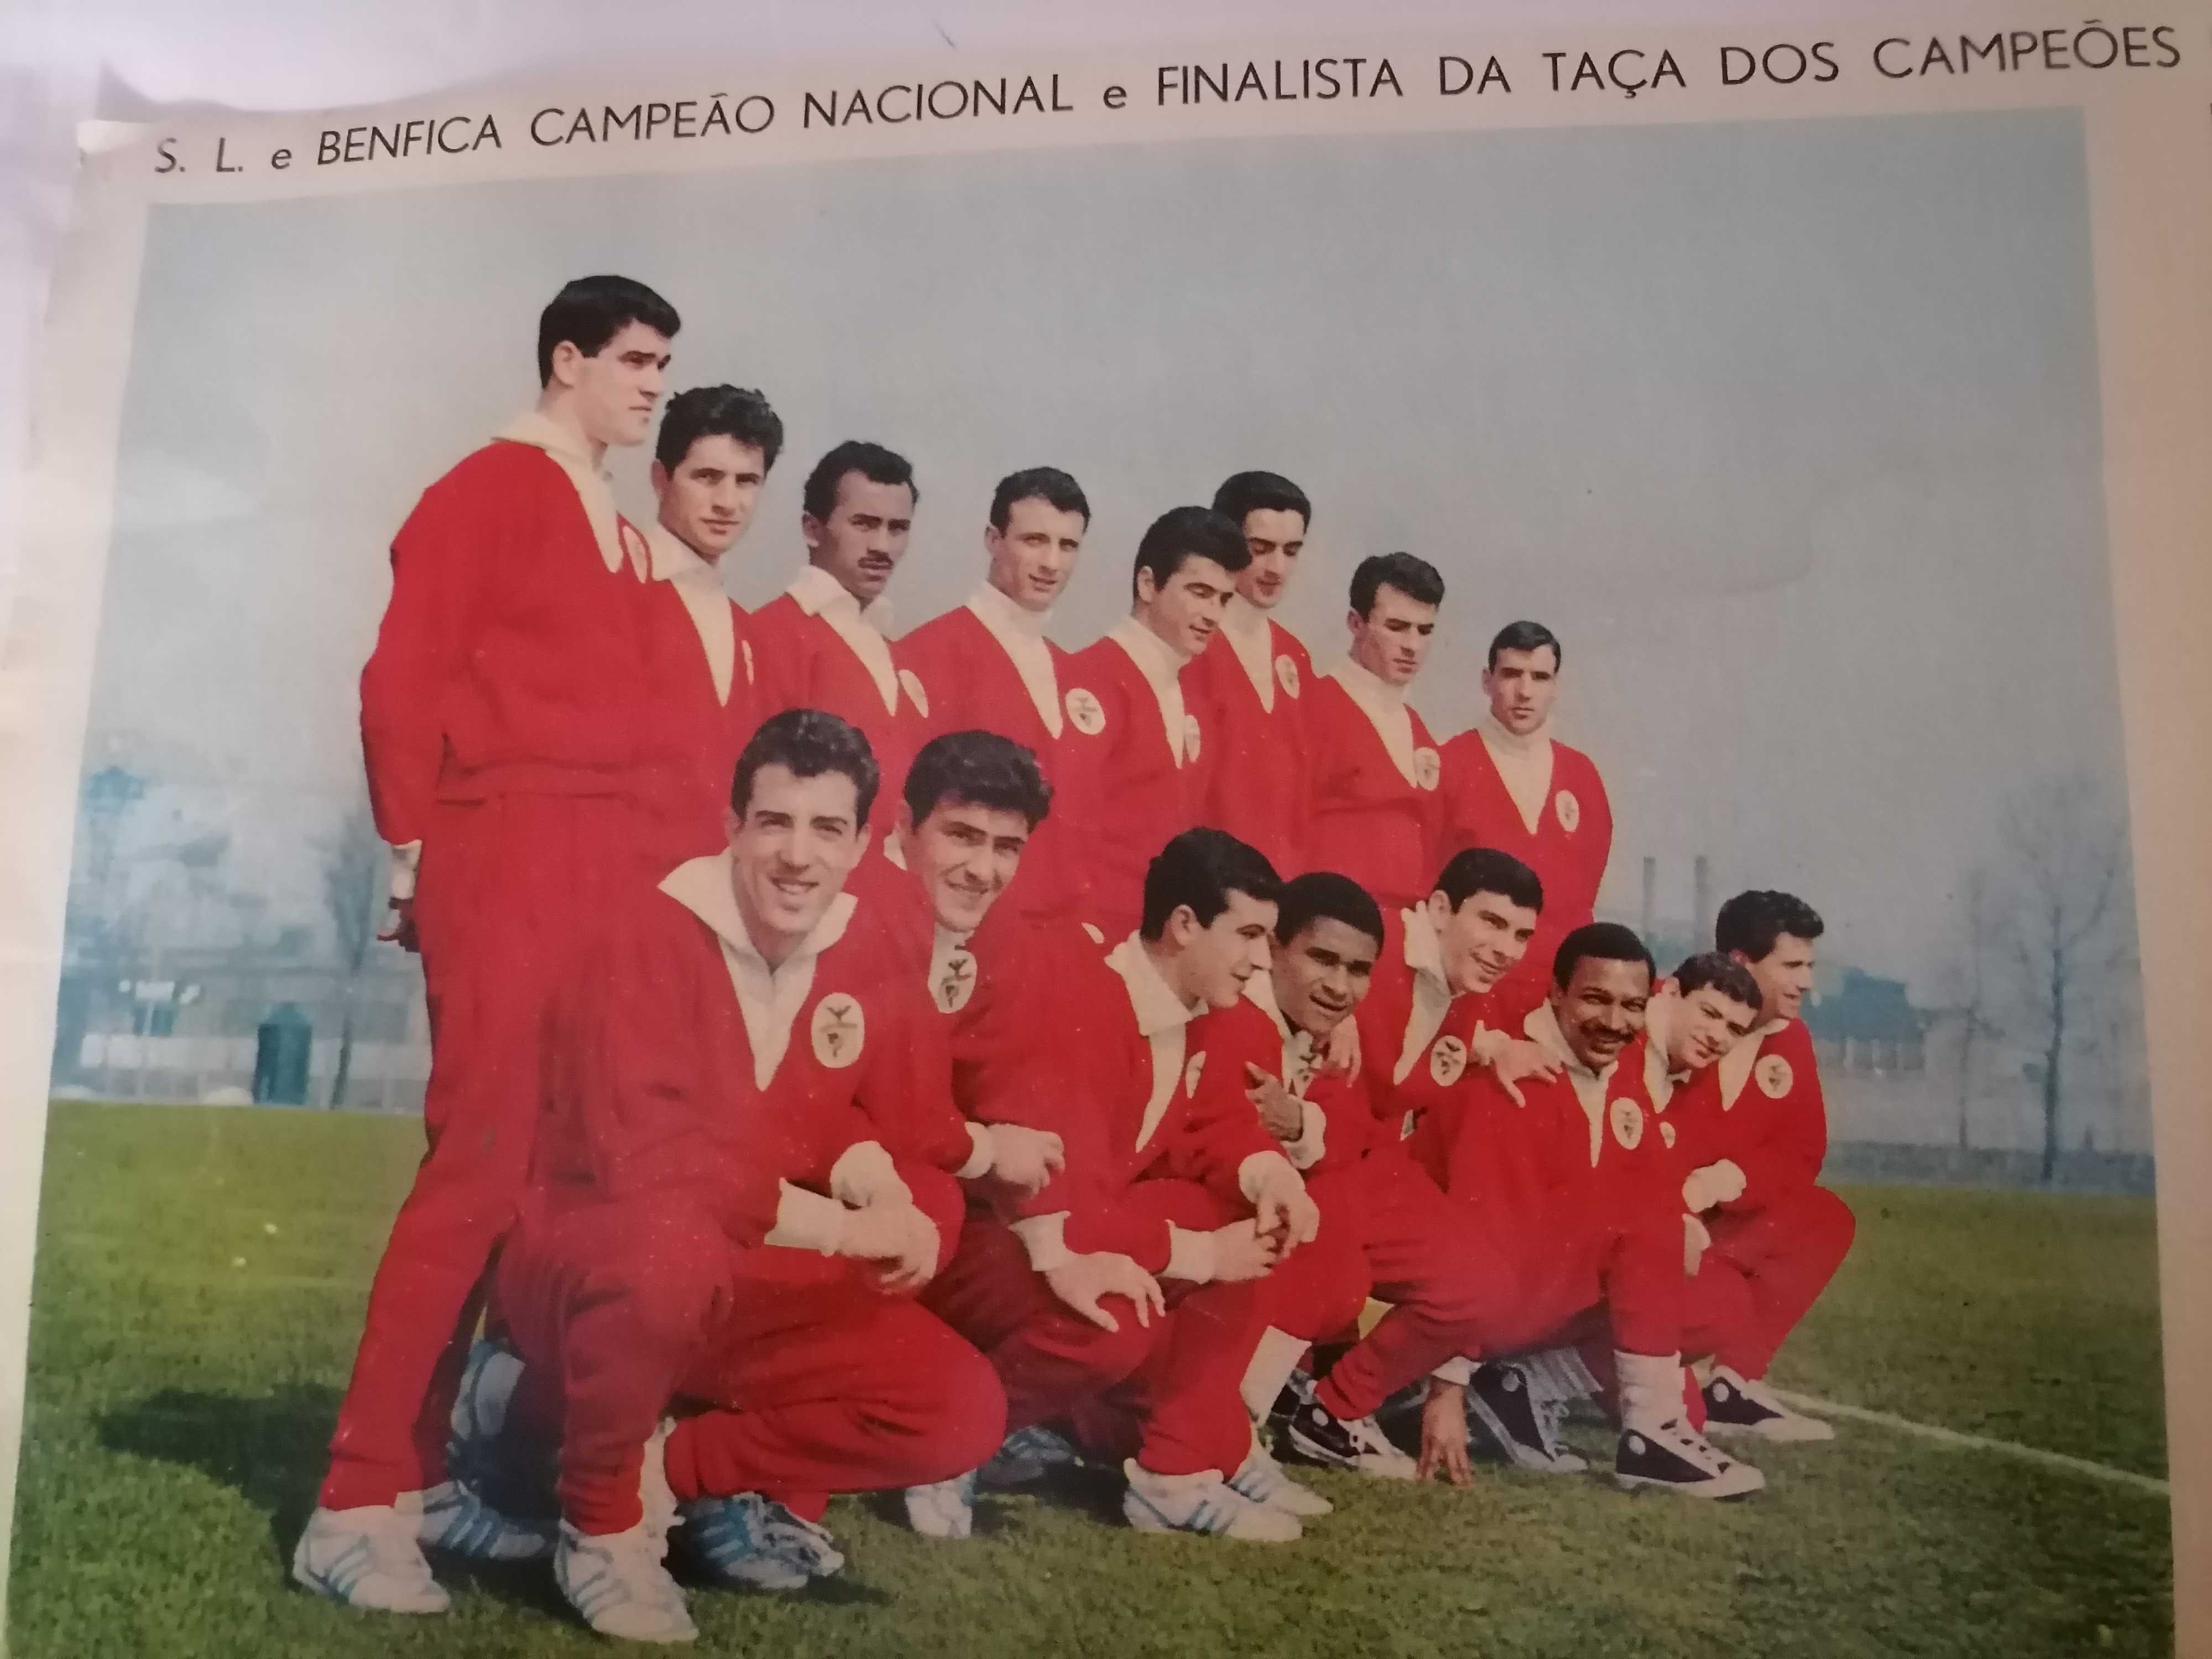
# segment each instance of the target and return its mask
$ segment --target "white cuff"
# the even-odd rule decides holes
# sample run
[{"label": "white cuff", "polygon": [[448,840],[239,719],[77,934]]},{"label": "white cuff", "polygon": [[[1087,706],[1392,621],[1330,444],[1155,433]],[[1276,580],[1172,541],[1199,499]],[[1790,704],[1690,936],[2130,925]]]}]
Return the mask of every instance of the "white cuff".
[{"label": "white cuff", "polygon": [[1297,1139],[1284,1145],[1283,1152],[1296,1170],[1303,1173],[1320,1162],[1325,1153],[1326,1118],[1322,1109],[1310,1102],[1302,1102],[1303,1110],[1301,1133]]},{"label": "white cuff", "polygon": [[[1215,1270],[1215,1242],[1212,1233],[1194,1231],[1170,1225],[1170,1255],[1162,1276],[1200,1284],[1212,1281]],[[1255,1156],[1279,1156],[1273,1153]]]},{"label": "white cuff", "polygon": [[1479,1023],[1468,1039],[1469,1054],[1477,1064],[1493,1066],[1512,1040],[1508,1031],[1492,1030]]},{"label": "white cuff", "polygon": [[911,1191],[896,1172],[890,1154],[879,1143],[871,1140],[854,1143],[837,1158],[830,1173],[831,1195],[844,1204],[860,1207],[880,1202],[911,1203]]},{"label": "white cuff", "polygon": [[780,1197],[775,1224],[763,1241],[768,1246],[816,1250],[825,1255],[836,1255],[842,1241],[847,1208],[836,1200],[796,1186],[786,1180],[780,1183]]},{"label": "white cuff", "polygon": [[991,1133],[985,1126],[971,1122],[966,1125],[972,1148],[970,1157],[954,1172],[956,1178],[962,1180],[976,1179],[988,1173],[993,1167],[995,1155]]},{"label": "white cuff", "polygon": [[1284,1152],[1270,1150],[1250,1153],[1238,1166],[1238,1188],[1248,1201],[1256,1203],[1261,1193],[1271,1182],[1286,1177],[1303,1190],[1303,1182],[1291,1160]]},{"label": "white cuff", "polygon": [[1430,1375],[1437,1380],[1464,1388],[1470,1382],[1476,1368],[1474,1361],[1465,1357],[1453,1357],[1436,1367]]},{"label": "white cuff", "polygon": [[390,896],[396,900],[410,900],[415,893],[422,842],[418,839],[409,842],[391,844]]},{"label": "white cuff", "polygon": [[1065,1234],[1069,1212],[1061,1212],[1012,1222],[1011,1229],[1024,1244],[1032,1270],[1041,1273],[1054,1270],[1076,1259],[1066,1244]]}]

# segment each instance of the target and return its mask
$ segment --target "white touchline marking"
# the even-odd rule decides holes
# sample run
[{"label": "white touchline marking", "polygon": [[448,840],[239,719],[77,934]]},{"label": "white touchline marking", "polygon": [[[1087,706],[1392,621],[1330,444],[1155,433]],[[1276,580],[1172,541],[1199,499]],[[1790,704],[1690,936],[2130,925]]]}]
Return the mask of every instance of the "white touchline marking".
[{"label": "white touchline marking", "polygon": [[1787,1406],[1812,1413],[1870,1423],[1961,1449],[1988,1450],[2068,1472],[2123,1485],[2170,1500],[2169,1482],[2084,1459],[2004,1440],[1966,1433],[1882,1412],[1776,1389],[1775,1393]]}]

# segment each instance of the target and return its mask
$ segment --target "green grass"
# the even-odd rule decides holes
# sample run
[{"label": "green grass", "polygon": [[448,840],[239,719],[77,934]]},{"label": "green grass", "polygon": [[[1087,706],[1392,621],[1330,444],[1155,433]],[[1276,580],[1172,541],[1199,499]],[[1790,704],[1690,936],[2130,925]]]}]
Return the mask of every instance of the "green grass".
[{"label": "green grass", "polygon": [[[839,1500],[830,1516],[854,1563],[842,1579],[794,1599],[695,1592],[704,1648],[779,1656],[1446,1655],[2154,1655],[2171,1651],[2171,1571],[2166,1507],[2142,1492],[1847,1423],[1834,1446],[1762,1449],[1771,1490],[1747,1504],[1711,1506],[1487,1470],[1474,1491],[1413,1490],[1316,1474],[1340,1511],[1286,1548],[1132,1534],[1103,1487],[985,1502],[971,1545],[933,1545],[908,1534],[877,1500]],[[17,1659],[112,1655],[562,1655],[611,1651],[568,1617],[544,1568],[444,1573],[457,1604],[441,1620],[362,1616],[288,1589],[283,1567],[311,1501],[378,1247],[420,1146],[413,1122],[346,1115],[57,1103],[51,1117],[9,1626]],[[1784,1385],[2156,1474],[2164,1472],[2152,1215],[2148,1202],[1863,1187],[1847,1192],[1862,1220],[1853,1259],[1777,1368]]]}]

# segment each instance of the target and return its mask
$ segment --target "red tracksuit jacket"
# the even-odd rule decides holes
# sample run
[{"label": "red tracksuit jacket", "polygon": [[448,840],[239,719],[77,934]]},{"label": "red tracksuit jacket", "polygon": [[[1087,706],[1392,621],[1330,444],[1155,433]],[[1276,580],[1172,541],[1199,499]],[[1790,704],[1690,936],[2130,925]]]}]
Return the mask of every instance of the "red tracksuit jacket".
[{"label": "red tracksuit jacket", "polygon": [[718,691],[699,628],[674,580],[653,580],[647,599],[648,638],[661,714],[672,738],[653,775],[653,867],[667,868],[690,858],[716,853],[726,842],[724,823],[737,757],[763,718],[745,612],[725,598],[734,644],[728,686]]},{"label": "red tracksuit jacket", "polygon": [[1721,1160],[1733,1161],[1746,1176],[1743,1194],[1719,1206],[1724,1213],[1753,1213],[1798,1194],[1816,1183],[1828,1145],[1825,1102],[1810,1036],[1802,1021],[1792,1020],[1751,1037],[1676,1091],[1666,1116],[1677,1131],[1674,1152],[1684,1174]]},{"label": "red tracksuit jacket", "polygon": [[1309,868],[1304,849],[1306,823],[1314,789],[1305,710],[1316,683],[1310,654],[1296,636],[1270,619],[1262,619],[1267,639],[1268,683],[1267,704],[1224,627],[1182,676],[1187,696],[1202,729],[1206,748],[1199,821],[1227,831],[1264,853],[1285,878]]},{"label": "red tracksuit jacket", "polygon": [[1440,759],[1432,736],[1417,713],[1411,712],[1415,775],[1409,777],[1389,755],[1372,720],[1337,681],[1324,675],[1304,699],[1314,787],[1304,857],[1308,868],[1335,871],[1361,883],[1387,911],[1416,903],[1431,890],[1437,872]]}]

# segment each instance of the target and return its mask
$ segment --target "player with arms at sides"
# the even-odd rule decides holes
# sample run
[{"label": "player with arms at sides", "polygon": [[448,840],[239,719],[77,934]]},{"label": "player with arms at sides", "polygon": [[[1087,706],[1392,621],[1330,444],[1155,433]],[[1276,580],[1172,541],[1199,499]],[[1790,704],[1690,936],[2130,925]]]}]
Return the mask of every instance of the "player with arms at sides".
[{"label": "player with arms at sides", "polygon": [[667,720],[681,725],[677,752],[687,764],[665,775],[667,797],[655,815],[667,836],[663,866],[716,850],[723,844],[728,781],[737,757],[758,724],[756,663],[743,612],[723,589],[722,560],[748,528],[762,489],[784,441],[781,422],[760,392],[726,386],[690,388],[671,398],[662,419],[650,475],[658,518],[645,532],[656,599],[654,620],[661,632],[653,659],[663,684]]},{"label": "player with arms at sides", "polygon": [[1445,855],[1467,847],[1486,846],[1510,851],[1537,872],[1547,898],[1542,926],[1518,972],[1540,994],[1559,939],[1590,921],[1611,848],[1613,823],[1608,796],[1589,757],[1549,736],[1550,718],[1558,690],[1562,651],[1555,635],[1540,623],[1521,620],[1502,629],[1491,643],[1482,683],[1490,703],[1480,725],[1450,739],[1443,749],[1442,847]]},{"label": "player with arms at sides", "polygon": [[989,1357],[1006,1389],[1014,1453],[1025,1430],[1051,1425],[1091,1455],[1120,1460],[1129,1483],[1123,1508],[1133,1526],[1279,1542],[1300,1535],[1289,1484],[1258,1449],[1238,1392],[1264,1322],[1258,1282],[1285,1254],[1312,1239],[1319,1218],[1296,1170],[1240,1095],[1229,1112],[1200,1086],[1210,1059],[1189,1028],[1205,1009],[1230,1006],[1266,963],[1277,879],[1257,852],[1219,831],[1198,828],[1173,838],[1146,869],[1139,926],[1104,953],[1082,939],[1036,974],[1041,1042],[1031,1053],[1030,1076],[991,1085],[998,1109],[1021,1109],[1062,1136],[1066,1169],[1006,1221],[972,1216],[957,1255],[929,1291],[929,1304]]},{"label": "player with arms at sides", "polygon": [[904,458],[875,443],[850,440],[827,452],[805,481],[800,528],[809,561],[781,596],[752,614],[750,632],[759,675],[761,713],[808,708],[832,713],[864,732],[882,769],[885,787],[872,830],[879,837],[890,828],[893,793],[913,753],[926,738],[930,702],[923,679],[898,659],[888,638],[894,629],[885,588],[906,552],[919,496],[912,467]]},{"label": "player with arms at sides", "polygon": [[[1045,636],[1053,608],[1073,578],[1089,522],[1090,506],[1076,480],[1058,468],[1037,467],[1012,473],[998,483],[982,539],[988,560],[985,580],[964,604],[908,633],[898,641],[898,655],[930,690],[932,734],[980,730],[999,733],[1027,749],[1049,786],[1068,720],[1061,698],[1068,655]],[[1038,822],[1023,854],[1030,873],[1013,902],[1025,915],[1038,918],[1066,914],[1078,887],[1056,843],[1061,826]]]},{"label": "player with arms at sides", "polygon": [[1813,981],[1822,919],[1808,903],[1786,892],[1756,890],[1738,894],[1722,906],[1716,921],[1716,946],[1747,969],[1760,995],[1758,1027],[1716,1065],[1677,1091],[1669,1117],[1677,1127],[1676,1157],[1688,1172],[1682,1187],[1682,1206],[1702,1222],[1711,1240],[1689,1289],[1689,1323],[1709,1334],[1716,1364],[1704,1390],[1708,1431],[1790,1441],[1832,1438],[1831,1425],[1790,1409],[1764,1381],[1775,1353],[1832,1280],[1854,1240],[1856,1220],[1843,1200],[1817,1182],[1827,1146],[1826,1109],[1812,1040],[1799,1015]]},{"label": "player with arms at sides", "polygon": [[539,318],[538,404],[428,489],[393,540],[392,596],[361,682],[362,737],[372,811],[394,855],[391,936],[422,953],[434,1048],[423,1114],[428,1147],[380,1261],[323,1487],[292,1562],[299,1583],[358,1607],[428,1614],[449,1605],[422,1552],[424,1545],[507,1559],[547,1553],[550,1534],[509,1524],[448,1475],[444,1453],[455,1390],[482,1305],[486,1267],[512,1223],[532,1154],[544,1015],[585,932],[612,894],[644,873],[653,777],[676,733],[659,717],[651,661],[656,640],[644,537],[618,514],[601,465],[609,447],[640,444],[648,434],[679,319],[666,301],[641,283],[611,275],[568,283]]},{"label": "player with arms at sides", "polygon": [[1321,677],[1305,710],[1313,781],[1304,855],[1312,867],[1338,870],[1360,883],[1388,913],[1418,904],[1427,896],[1429,873],[1437,867],[1438,806],[1442,763],[1435,739],[1406,698],[1431,645],[1445,585],[1434,567],[1407,552],[1364,558],[1351,579],[1348,655]]},{"label": "player with arms at sides", "polygon": [[1133,571],[1131,613],[1104,636],[1068,659],[1063,701],[1066,720],[1055,778],[1068,858],[1065,872],[1073,899],[1071,914],[1111,940],[1137,926],[1148,860],[1176,835],[1198,823],[1202,803],[1202,727],[1186,701],[1186,667],[1208,647],[1251,554],[1240,526],[1209,508],[1189,506],[1172,508],[1152,523],[1140,540]]},{"label": "player with arms at sides", "polygon": [[793,710],[765,721],[736,763],[725,851],[681,864],[613,918],[560,1010],[537,1169],[522,1221],[500,1263],[500,1298],[525,1366],[507,1402],[469,1395],[469,1418],[558,1439],[562,1526],[555,1572],[563,1593],[595,1630],[640,1639],[686,1639],[693,1632],[680,1592],[661,1563],[672,1526],[695,1571],[711,1582],[783,1590],[841,1570],[843,1558],[819,1522],[831,1492],[902,1488],[969,1469],[1000,1443],[1004,1401],[989,1364],[913,1297],[956,1247],[963,1206],[956,1182],[990,1171],[990,1137],[970,1133],[950,1099],[939,1015],[871,927],[845,880],[865,849],[877,771],[862,735],[834,715]]},{"label": "player with arms at sides", "polygon": [[1212,641],[1194,660],[1185,676],[1190,702],[1209,744],[1200,818],[1258,848],[1281,871],[1306,868],[1300,844],[1312,788],[1304,708],[1315,676],[1308,648],[1273,616],[1286,592],[1304,546],[1312,510],[1305,493],[1290,480],[1272,472],[1245,471],[1226,479],[1214,495],[1212,509],[1241,526],[1251,557],[1236,578],[1236,588]]},{"label": "player with arms at sides", "polygon": [[[1601,1320],[1610,1329],[1620,1430],[1613,1468],[1616,1484],[1706,1498],[1743,1496],[1764,1486],[1760,1473],[1715,1450],[1688,1422],[1683,1397],[1680,1348],[1685,1225],[1646,1085],[1640,1038],[1653,983],[1650,956],[1631,929],[1601,922],[1570,933],[1555,957],[1552,994],[1525,1019],[1525,1034],[1553,1054],[1558,1073],[1523,1079],[1517,1103],[1490,1072],[1478,1072],[1437,1104],[1431,1142],[1451,1197],[1467,1203],[1516,1272],[1522,1303],[1510,1328],[1492,1329],[1491,1353],[1534,1350],[1583,1335]],[[1464,1485],[1469,1411],[1500,1441],[1544,1448],[1550,1436],[1510,1369],[1488,1365],[1472,1376],[1464,1358],[1433,1375],[1422,1415],[1422,1463]]]}]

